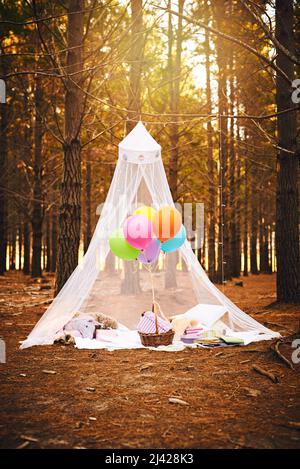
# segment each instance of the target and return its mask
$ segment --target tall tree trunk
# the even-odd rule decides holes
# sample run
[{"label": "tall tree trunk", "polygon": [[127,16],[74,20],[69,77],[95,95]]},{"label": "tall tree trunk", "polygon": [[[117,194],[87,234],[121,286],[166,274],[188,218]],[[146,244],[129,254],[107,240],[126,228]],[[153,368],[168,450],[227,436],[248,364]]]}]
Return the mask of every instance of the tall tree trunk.
[{"label": "tall tree trunk", "polygon": [[56,208],[54,207],[52,211],[51,235],[51,264],[50,271],[52,272],[56,272],[57,252],[57,217]]},{"label": "tall tree trunk", "polygon": [[[240,187],[241,183],[241,156],[239,148],[240,142],[240,126],[237,120],[237,136],[236,159],[236,169],[235,188],[234,207],[235,227],[235,244],[234,249],[235,251],[233,261],[233,271],[232,273],[234,277],[239,277],[241,273],[241,205],[242,207],[241,191]],[[238,111],[238,104],[237,109]]]},{"label": "tall tree trunk", "polygon": [[34,183],[33,198],[32,221],[32,271],[31,273],[32,277],[40,277],[42,274],[41,260],[42,250],[42,233],[43,217],[42,194],[42,136],[43,132],[42,127],[42,88],[41,77],[37,76],[35,80],[35,132],[34,139],[35,143],[34,152]]},{"label": "tall tree trunk", "polygon": [[[244,214],[243,247],[243,257],[244,263],[243,274],[244,276],[248,276],[248,229],[249,223],[248,225],[249,206],[248,202],[249,198],[249,183],[248,176],[249,166],[247,158],[247,154],[246,156],[245,161],[245,167],[244,172],[245,170],[244,179]],[[247,142],[247,133],[246,131],[245,138],[245,142]]]},{"label": "tall tree trunk", "polygon": [[[225,51],[223,40],[218,36],[216,40],[216,47],[218,71],[218,112],[220,116],[218,124],[219,138],[219,216],[219,233],[218,256],[218,281],[221,282],[231,277],[228,270],[230,259],[229,229],[228,224],[228,186],[227,182],[228,172],[228,134],[227,117],[221,117],[227,114],[227,78],[228,58]],[[214,8],[214,15],[216,22],[216,27],[221,30],[224,30],[224,7],[227,8],[223,1],[219,0],[214,0],[213,4]]]},{"label": "tall tree trunk", "polygon": [[[208,210],[209,214],[208,233],[208,274],[211,280],[215,280],[216,267],[215,238],[215,204],[216,200],[215,193],[215,165],[213,157],[213,129],[211,120],[208,118],[207,125],[207,166],[209,181],[209,206]],[[206,78],[206,92],[207,114],[212,115],[211,79],[211,74],[210,69],[211,65],[210,58],[210,36],[208,30],[205,30],[205,56]],[[206,17],[207,24],[209,20],[208,7],[204,10],[207,12]]]},{"label": "tall tree trunk", "polygon": [[18,235],[18,270],[22,271],[22,256],[23,238],[23,231],[22,226],[21,217],[19,218]]},{"label": "tall tree trunk", "polygon": [[274,255],[273,246],[273,234],[272,225],[270,225],[269,228],[269,273],[273,273],[273,259]]},{"label": "tall tree trunk", "polygon": [[251,186],[252,190],[251,199],[251,220],[250,243],[250,266],[252,274],[258,274],[257,251],[258,227],[258,209],[257,205],[258,201],[257,198],[256,175],[256,171],[252,165],[251,178]]},{"label": "tall tree trunk", "polygon": [[84,252],[86,252],[88,248],[92,236],[91,219],[91,163],[87,158],[86,165],[86,177],[85,200],[86,222],[85,232],[84,239]]},{"label": "tall tree trunk", "polygon": [[[7,108],[7,103],[0,103],[0,115],[1,119],[0,128],[0,275],[4,274],[6,270],[6,263],[7,241],[7,212],[6,199],[7,195],[5,191],[6,186],[7,168],[6,169],[7,161],[7,129],[8,125]],[[5,62],[5,57],[0,53],[0,71],[1,75],[5,76],[6,72]]]},{"label": "tall tree trunk", "polygon": [[268,265],[268,227],[266,219],[265,207],[266,207],[263,197],[263,193],[261,190],[259,197],[259,248],[260,264],[259,271],[262,273],[267,273],[269,268]]},{"label": "tall tree trunk", "polygon": [[[235,121],[232,117],[229,122],[230,129],[229,132],[229,166],[228,170],[229,188],[229,202],[227,211],[229,219],[229,226],[230,254],[228,260],[227,271],[229,276],[239,276],[239,272],[236,272],[235,267],[237,264],[238,249],[237,248],[236,225],[236,187],[235,183],[236,177],[236,160],[235,137]],[[231,115],[234,115],[235,107],[235,99],[234,70],[234,64],[233,49],[231,49],[229,61],[229,70],[230,76],[229,80],[230,96],[230,104],[229,111]]]},{"label": "tall tree trunk", "polygon": [[[115,264],[115,256],[110,250],[105,261],[105,271],[110,275],[116,273]],[[112,164],[108,166],[109,180],[111,181],[113,177],[114,172],[114,168]],[[113,148],[115,137],[114,139],[114,135],[111,131],[110,141]],[[110,125],[111,127],[113,123],[112,118],[113,117],[111,114],[110,119]]]},{"label": "tall tree trunk", "polygon": [[[178,197],[178,170],[179,148],[179,127],[177,121],[178,120],[177,115],[179,111],[180,97],[181,66],[182,44],[182,17],[178,16],[177,34],[175,60],[173,65],[173,28],[171,18],[171,14],[169,14],[169,22],[168,41],[169,47],[168,52],[169,84],[170,113],[174,115],[172,118],[173,122],[170,126],[170,148],[171,146],[169,165],[169,184],[173,200],[176,202]],[[165,288],[174,288],[177,286],[176,273],[176,267],[178,259],[177,255],[167,255],[165,282]],[[179,16],[183,14],[184,0],[178,0],[178,10]],[[171,7],[171,0],[168,5]]]},{"label": "tall tree trunk", "polygon": [[[169,23],[169,51],[168,58],[170,88],[169,96],[170,100],[170,110],[173,115],[173,122],[170,126],[170,144],[171,148],[170,152],[169,171],[169,182],[172,195],[174,201],[177,202],[178,182],[178,169],[179,147],[178,149],[179,141],[179,129],[177,121],[178,120],[177,115],[179,111],[180,93],[181,60],[182,50],[182,17],[179,16],[177,30],[177,34],[175,62],[173,67],[172,47],[173,43],[173,30],[171,20]],[[178,5],[178,11],[179,15],[183,14],[184,0],[179,0]]]},{"label": "tall tree trunk", "polygon": [[134,120],[139,120],[141,109],[141,85],[142,63],[144,50],[143,25],[143,9],[142,0],[131,0],[131,33],[130,64],[129,80],[128,99],[128,108],[132,111],[128,113],[128,118],[133,120],[133,121],[128,120],[126,123],[126,132],[129,133],[136,124]]},{"label": "tall tree trunk", "polygon": [[[300,267],[299,244],[299,196],[298,192],[299,176],[299,152],[296,141],[297,128],[296,123],[296,112],[290,112],[277,116],[278,145],[280,149],[277,155],[277,187],[276,210],[276,246],[277,268],[277,300],[284,302],[300,302]],[[284,47],[294,53],[295,45],[293,30],[293,0],[276,0],[276,38]],[[288,83],[277,73],[276,84],[276,95],[277,111],[280,112],[292,107],[293,103],[291,98],[292,90]],[[278,48],[276,61],[277,65],[292,81],[294,77],[294,65],[284,53]]]},{"label": "tall tree trunk", "polygon": [[45,232],[46,230],[45,236],[46,244],[45,248],[46,254],[46,259],[45,268],[46,272],[50,272],[51,270],[51,231],[50,218],[50,214],[48,210],[46,217],[46,221]]},{"label": "tall tree trunk", "polygon": [[267,220],[268,223],[267,228],[267,240],[266,240],[268,248],[268,273],[272,274],[273,270],[273,255],[272,234],[272,221],[271,223],[272,217],[271,219],[272,213],[272,206],[270,197],[269,197],[267,205],[267,211],[268,215]]},{"label": "tall tree trunk", "polygon": [[16,268],[16,227],[14,224],[11,229],[11,233],[10,250],[10,267],[9,265],[10,270],[15,270]]},{"label": "tall tree trunk", "polygon": [[[128,99],[128,108],[132,111],[128,113],[128,118],[134,120],[132,121],[128,120],[126,124],[126,132],[129,133],[136,124],[134,121],[139,119],[141,110],[141,89],[140,91],[144,42],[143,33],[143,9],[142,0],[131,0],[131,37],[130,60],[129,86]],[[121,286],[121,292],[125,294],[136,294],[140,291],[139,276],[139,272],[136,263],[124,261],[124,279]]]},{"label": "tall tree trunk", "polygon": [[24,250],[23,261],[23,271],[26,275],[30,274],[30,252],[31,248],[30,243],[31,245],[30,238],[30,225],[28,221],[24,220],[23,227]]},{"label": "tall tree trunk", "polygon": [[68,76],[65,81],[66,90],[65,97],[65,117],[64,121],[65,125],[64,148],[63,175],[61,194],[61,202],[59,218],[59,247],[56,280],[56,294],[59,292],[78,264],[78,254],[80,242],[81,210],[81,150],[80,133],[83,114],[83,97],[81,89],[82,83],[83,51],[84,23],[84,0],[69,0],[67,44],[68,44],[67,59],[67,72],[72,76]]}]

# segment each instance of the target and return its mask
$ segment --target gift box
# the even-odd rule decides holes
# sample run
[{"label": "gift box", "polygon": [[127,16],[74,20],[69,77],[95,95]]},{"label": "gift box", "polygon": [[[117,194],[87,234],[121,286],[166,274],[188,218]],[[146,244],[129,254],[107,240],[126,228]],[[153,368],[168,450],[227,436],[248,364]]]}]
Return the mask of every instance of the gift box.
[{"label": "gift box", "polygon": [[195,340],[199,338],[200,337],[196,334],[185,334],[180,337],[182,338],[180,338],[183,343],[189,344],[193,344]]},{"label": "gift box", "polygon": [[[149,311],[145,312],[144,312],[138,324],[137,328],[138,332],[149,334],[154,333],[156,333],[156,329],[155,316],[154,312]],[[170,331],[172,326],[170,322],[163,319],[158,316],[157,317],[158,333],[164,333]]]},{"label": "gift box", "polygon": [[191,335],[196,336],[203,332],[203,328],[201,327],[193,328],[189,327],[185,330],[185,334],[183,335]]}]

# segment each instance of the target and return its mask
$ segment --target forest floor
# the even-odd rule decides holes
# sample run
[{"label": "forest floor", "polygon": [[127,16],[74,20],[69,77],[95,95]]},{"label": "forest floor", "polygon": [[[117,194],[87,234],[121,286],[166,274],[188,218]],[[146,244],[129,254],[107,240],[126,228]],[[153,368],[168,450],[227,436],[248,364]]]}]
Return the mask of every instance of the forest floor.
[{"label": "forest floor", "polygon": [[[186,349],[181,352],[171,353],[146,350],[106,351],[77,350],[70,346],[55,345],[19,350],[19,341],[25,338],[45,309],[45,303],[52,295],[53,278],[47,277],[41,283],[17,273],[9,273],[0,278],[0,336],[6,341],[7,363],[1,364],[0,443],[0,448],[226,448],[300,448],[300,363],[292,369],[269,347],[275,342],[261,342],[242,347],[207,349]],[[290,360],[293,352],[292,342],[299,327],[300,308],[292,305],[279,306],[270,304],[275,301],[275,275],[260,275],[243,278],[244,286],[240,287],[231,282],[226,285],[225,293],[243,309],[268,327],[281,332],[285,339],[279,351]],[[253,365],[273,374],[274,381],[254,370]],[[171,396],[186,401],[186,405],[169,402]]]}]

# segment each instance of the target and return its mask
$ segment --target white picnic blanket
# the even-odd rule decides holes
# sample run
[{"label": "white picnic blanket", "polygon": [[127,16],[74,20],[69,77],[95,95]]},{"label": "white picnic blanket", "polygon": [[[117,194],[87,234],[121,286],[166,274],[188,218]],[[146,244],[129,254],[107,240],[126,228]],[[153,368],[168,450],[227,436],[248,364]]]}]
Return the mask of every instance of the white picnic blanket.
[{"label": "white picnic blanket", "polygon": [[110,351],[124,349],[141,349],[145,348],[154,350],[159,351],[167,351],[172,352],[184,350],[185,346],[181,341],[173,341],[173,344],[168,346],[150,347],[144,347],[141,343],[139,335],[137,331],[133,330],[118,330],[116,331],[114,330],[112,335],[104,340],[99,340],[75,337],[75,347],[79,349],[106,349]]}]

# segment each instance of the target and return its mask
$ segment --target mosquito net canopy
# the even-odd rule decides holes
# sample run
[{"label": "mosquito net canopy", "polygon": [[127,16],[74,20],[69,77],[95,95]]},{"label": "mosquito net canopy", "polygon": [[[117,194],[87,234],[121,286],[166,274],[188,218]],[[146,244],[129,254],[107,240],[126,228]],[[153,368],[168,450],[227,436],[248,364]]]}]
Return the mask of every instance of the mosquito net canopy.
[{"label": "mosquito net canopy", "polygon": [[222,320],[234,331],[248,332],[254,340],[269,339],[279,335],[268,329],[246,314],[229,300],[209,279],[194,253],[187,239],[177,252],[170,254],[161,253],[154,265],[146,266],[136,260],[131,262],[123,261],[114,256],[110,250],[109,239],[111,235],[135,209],[141,206],[152,206],[155,210],[165,206],[174,206],[161,157],[161,147],[151,136],[140,121],[119,145],[119,157],[107,197],[88,250],[62,289],[24,342],[21,347],[25,348],[35,345],[52,344],[57,333],[78,312],[85,313],[100,312],[115,319],[121,327],[135,329],[142,312],[151,308],[154,290],[156,300],[167,317],[185,313],[193,308],[200,310],[204,321],[211,324],[222,316]]}]

